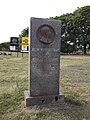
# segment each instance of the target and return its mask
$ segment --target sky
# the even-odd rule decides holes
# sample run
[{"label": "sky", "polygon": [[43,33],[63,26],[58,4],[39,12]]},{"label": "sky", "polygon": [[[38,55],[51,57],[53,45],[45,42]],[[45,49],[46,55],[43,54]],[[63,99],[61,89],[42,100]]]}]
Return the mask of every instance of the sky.
[{"label": "sky", "polygon": [[63,15],[61,14],[71,13],[77,9],[77,7],[84,7],[82,6],[90,5],[90,0],[0,0],[0,43],[5,42],[6,42],[10,41],[10,37],[18,37],[22,30],[25,28],[30,26],[30,18],[33,17],[42,18],[46,18],[58,16]]}]

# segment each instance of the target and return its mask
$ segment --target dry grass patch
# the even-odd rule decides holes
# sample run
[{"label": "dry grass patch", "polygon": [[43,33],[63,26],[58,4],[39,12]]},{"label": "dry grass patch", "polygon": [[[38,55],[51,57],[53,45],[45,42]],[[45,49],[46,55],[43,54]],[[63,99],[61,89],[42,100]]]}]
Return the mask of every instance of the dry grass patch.
[{"label": "dry grass patch", "polygon": [[90,57],[88,56],[61,56],[61,75],[60,86],[63,92],[64,92],[65,98],[66,103],[64,105],[60,106],[59,105],[55,106],[49,106],[41,108],[32,108],[31,113],[30,111],[26,112],[23,108],[22,106],[22,102],[24,99],[24,89],[25,91],[28,87],[28,54],[26,53],[22,59],[22,55],[20,52],[18,58],[14,52],[12,56],[0,56],[0,120],[89,120],[90,118],[90,72]]}]

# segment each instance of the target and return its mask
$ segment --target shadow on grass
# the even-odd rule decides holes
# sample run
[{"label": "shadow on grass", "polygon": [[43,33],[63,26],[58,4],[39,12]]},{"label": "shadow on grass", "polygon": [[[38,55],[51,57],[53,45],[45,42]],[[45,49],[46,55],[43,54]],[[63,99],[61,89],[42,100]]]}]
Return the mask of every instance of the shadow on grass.
[{"label": "shadow on grass", "polygon": [[67,96],[66,98],[65,96],[65,101],[66,103],[70,103],[70,104],[79,106],[83,105],[88,104],[88,102],[84,100],[79,100],[79,98],[77,98],[74,96]]},{"label": "shadow on grass", "polygon": [[63,105],[47,107],[43,107],[42,109],[33,107],[32,110],[27,112],[20,107],[22,106],[20,106],[22,99],[23,101],[23,96],[22,91],[24,91],[23,88],[19,88],[21,89],[15,91],[14,94],[10,95],[12,94],[4,94],[1,96],[0,97],[0,113],[3,117],[3,119],[1,120],[6,120],[4,119],[10,120],[8,119],[15,120],[29,120],[27,119],[34,120],[81,120],[86,119],[84,120],[89,120],[89,115],[90,117],[89,113],[87,113],[85,109],[87,109],[87,105],[85,101],[78,100],[76,97],[70,96],[65,97],[65,103],[66,103],[63,107]]}]

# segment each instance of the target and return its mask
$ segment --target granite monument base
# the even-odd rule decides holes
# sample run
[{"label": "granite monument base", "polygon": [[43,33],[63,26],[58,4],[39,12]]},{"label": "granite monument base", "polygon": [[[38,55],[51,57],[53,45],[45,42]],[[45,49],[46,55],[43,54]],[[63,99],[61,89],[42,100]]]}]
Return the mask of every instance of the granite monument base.
[{"label": "granite monument base", "polygon": [[25,101],[25,106],[27,107],[37,105],[38,106],[39,105],[43,105],[52,104],[63,103],[64,101],[64,97],[63,93],[61,93],[57,95],[53,95],[41,96],[32,97],[30,96],[30,92],[29,91],[25,91],[24,93]]}]

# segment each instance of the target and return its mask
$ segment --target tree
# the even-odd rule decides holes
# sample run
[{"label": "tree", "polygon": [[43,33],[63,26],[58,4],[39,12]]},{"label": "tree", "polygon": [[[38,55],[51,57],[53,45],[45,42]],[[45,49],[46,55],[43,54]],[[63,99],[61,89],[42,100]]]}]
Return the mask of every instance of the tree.
[{"label": "tree", "polygon": [[78,9],[73,12],[74,13],[66,14],[62,15],[58,17],[57,16],[54,18],[52,19],[57,19],[62,21],[62,32],[63,30],[62,34],[61,41],[64,41],[61,43],[66,43],[66,45],[69,41],[70,45],[72,43],[78,48],[79,48],[83,47],[84,49],[84,54],[86,54],[86,47],[88,44],[90,49],[90,6],[83,6],[85,7],[77,8]]},{"label": "tree", "polygon": [[19,35],[20,40],[22,37],[28,37],[29,35],[29,27],[26,28],[21,31],[21,35],[20,33]]},{"label": "tree", "polygon": [[77,33],[77,37],[79,44],[81,44],[84,48],[84,54],[86,54],[86,47],[88,43],[90,46],[90,38],[89,40],[90,36],[89,38],[90,34],[90,6],[86,6],[84,7],[78,8],[74,13],[74,19],[73,23],[76,29]]},{"label": "tree", "polygon": [[21,38],[24,37],[28,37],[29,35],[29,27],[28,27],[24,29],[23,29],[19,35],[19,38],[21,44]]},{"label": "tree", "polygon": [[0,50],[4,51],[2,50],[6,51],[9,51],[10,42],[3,42],[5,43],[1,43],[0,46]]},{"label": "tree", "polygon": [[21,31],[21,34],[19,34],[19,41],[20,45],[19,46],[19,51],[21,48],[22,37],[29,37],[29,27],[26,28]]}]

